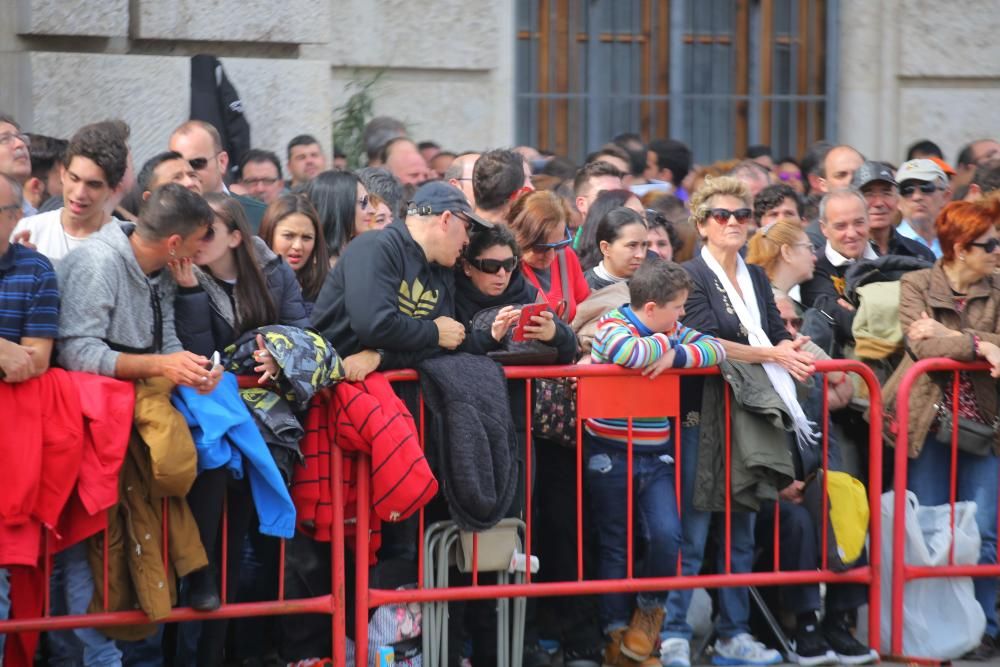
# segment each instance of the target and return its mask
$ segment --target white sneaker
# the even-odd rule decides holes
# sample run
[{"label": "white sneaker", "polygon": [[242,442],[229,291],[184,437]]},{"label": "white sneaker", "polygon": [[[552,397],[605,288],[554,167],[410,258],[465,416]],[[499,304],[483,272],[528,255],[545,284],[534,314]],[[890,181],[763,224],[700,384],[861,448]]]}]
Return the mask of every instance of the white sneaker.
[{"label": "white sneaker", "polygon": [[747,633],[742,633],[727,640],[718,639],[714,644],[712,662],[716,665],[728,666],[737,665],[750,665],[759,666],[776,664],[782,662],[782,655],[776,650],[767,648],[765,645],[755,640],[753,636]]},{"label": "white sneaker", "polygon": [[690,656],[690,644],[688,640],[674,637],[666,639],[661,642],[660,649],[660,656],[661,662],[664,667],[691,667]]}]

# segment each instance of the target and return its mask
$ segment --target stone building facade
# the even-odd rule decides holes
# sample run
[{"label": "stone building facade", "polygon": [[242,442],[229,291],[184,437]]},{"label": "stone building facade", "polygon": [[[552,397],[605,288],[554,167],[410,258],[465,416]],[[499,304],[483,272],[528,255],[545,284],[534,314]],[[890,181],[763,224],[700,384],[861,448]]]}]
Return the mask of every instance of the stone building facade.
[{"label": "stone building facade", "polygon": [[[255,146],[282,152],[289,138],[304,131],[320,136],[328,150],[334,108],[345,99],[345,86],[355,77],[386,71],[377,88],[376,112],[404,119],[416,139],[435,139],[455,150],[507,145],[514,141],[515,0],[236,0],[0,0],[0,108],[15,115],[27,130],[65,137],[82,124],[115,115],[132,125],[135,157],[140,162],[165,146],[170,130],[188,117],[191,54],[217,54],[244,102]],[[899,162],[908,143],[924,137],[937,141],[952,161],[962,143],[980,136],[1000,137],[1000,0],[839,0],[839,43],[836,50],[838,136],[831,139],[852,144],[871,156]]]}]

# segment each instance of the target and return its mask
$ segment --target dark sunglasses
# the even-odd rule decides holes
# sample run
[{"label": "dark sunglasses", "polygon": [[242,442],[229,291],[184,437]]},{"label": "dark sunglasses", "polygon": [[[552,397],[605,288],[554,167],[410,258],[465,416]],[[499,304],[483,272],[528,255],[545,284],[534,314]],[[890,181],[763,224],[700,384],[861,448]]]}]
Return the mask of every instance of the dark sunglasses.
[{"label": "dark sunglasses", "polygon": [[491,259],[470,259],[466,260],[470,265],[478,270],[488,274],[497,274],[502,269],[509,274],[518,266],[518,257],[511,257],[503,260]]},{"label": "dark sunglasses", "polygon": [[567,247],[572,244],[573,239],[568,229],[566,230],[566,238],[557,242],[551,243],[537,243],[532,245],[533,249],[539,252],[546,252],[550,250],[558,250]]},{"label": "dark sunglasses", "polygon": [[787,326],[790,326],[797,330],[802,328],[803,322],[803,318],[782,318],[783,323]]},{"label": "dark sunglasses", "polygon": [[910,197],[918,189],[924,194],[931,194],[938,190],[937,185],[931,182],[925,182],[918,185],[912,184],[905,185],[900,187],[900,194],[904,197]]},{"label": "dark sunglasses", "polygon": [[206,167],[208,163],[211,158],[200,157],[188,160],[191,167],[196,171],[201,171]]},{"label": "dark sunglasses", "polygon": [[968,245],[982,248],[986,253],[991,254],[1000,248],[1000,239],[992,238],[985,242],[972,242]]},{"label": "dark sunglasses", "polygon": [[781,181],[801,181],[802,177],[801,173],[795,172],[781,172],[777,175]]},{"label": "dark sunglasses", "polygon": [[713,218],[720,224],[726,224],[730,217],[735,217],[738,223],[743,224],[748,222],[752,215],[752,210],[749,208],[743,208],[732,210],[721,208],[714,208],[709,211],[709,215]]}]

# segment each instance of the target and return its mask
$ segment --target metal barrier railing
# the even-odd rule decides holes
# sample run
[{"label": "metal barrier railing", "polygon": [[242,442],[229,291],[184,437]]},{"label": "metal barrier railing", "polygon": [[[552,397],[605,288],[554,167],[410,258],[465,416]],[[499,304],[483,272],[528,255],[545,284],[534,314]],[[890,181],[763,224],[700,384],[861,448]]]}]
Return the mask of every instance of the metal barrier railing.
[{"label": "metal barrier railing", "polygon": [[[417,589],[385,590],[370,588],[368,567],[356,567],[355,615],[356,665],[368,664],[369,610],[384,604],[397,603],[524,597],[544,597],[661,590],[830,583],[853,583],[869,585],[869,646],[879,647],[880,557],[880,525],[882,404],[878,383],[872,371],[862,363],[849,360],[816,361],[815,366],[823,388],[822,414],[826,416],[829,387],[826,372],[855,372],[867,386],[871,404],[869,461],[870,543],[868,564],[839,574],[827,568],[827,522],[823,522],[820,570],[780,571],[780,522],[776,506],[774,532],[774,572],[733,573],[729,556],[732,519],[728,473],[732,456],[729,426],[729,393],[726,400],[726,456],[725,571],[719,574],[650,578],[633,577],[632,476],[628,475],[627,526],[627,577],[616,580],[584,580],[583,533],[582,418],[613,415],[629,418],[669,416],[674,420],[674,443],[680,443],[679,397],[681,376],[718,374],[717,368],[672,370],[653,380],[611,365],[593,365],[504,368],[507,379],[530,382],[545,378],[577,377],[576,517],[577,555],[575,581],[535,582],[528,566],[523,583],[506,585],[480,584],[478,568],[478,536],[472,536],[472,585],[433,590],[424,586],[424,553],[420,549]],[[222,558],[223,605],[216,611],[204,612],[176,607],[162,623],[307,613],[330,614],[334,665],[346,664],[346,585],[343,479],[344,455],[335,446],[331,452],[333,530],[331,544],[332,593],[307,599],[284,598],[284,540],[281,544],[276,601],[226,604],[227,558]],[[46,583],[45,611],[41,617],[0,621],[0,632],[11,633],[146,623],[149,619],[139,610],[68,616],[51,616],[48,590]],[[370,524],[370,458],[356,452],[357,521],[355,546],[358,565],[368,562]],[[526,424],[525,457],[525,557],[530,564],[533,546],[532,505],[532,405],[525,405]],[[415,381],[418,375],[410,370],[386,374],[394,382]],[[829,435],[825,419],[822,430],[823,468],[827,466]],[[681,447],[676,447],[677,497],[680,508]],[[47,536],[44,573],[47,583],[52,569]],[[421,445],[425,444],[423,400],[421,396],[419,420]],[[424,510],[419,515],[420,545],[424,536]],[[822,499],[825,516],[829,506],[825,480]],[[230,547],[225,529],[221,537],[224,551]],[[632,442],[628,448],[629,474],[632,469]]]},{"label": "metal barrier railing", "polygon": [[951,397],[958,397],[960,392],[960,372],[985,372],[990,370],[990,365],[984,362],[965,363],[943,358],[917,360],[901,379],[896,398],[896,421],[898,425],[895,439],[894,466],[894,494],[892,551],[891,612],[892,616],[890,649],[893,656],[912,663],[938,664],[940,660],[923,656],[904,656],[903,635],[905,621],[903,609],[906,582],[919,579],[949,577],[1000,577],[1000,564],[955,565],[955,506],[957,499],[957,486],[959,439],[959,400],[952,400],[952,425],[950,461],[949,497],[950,512],[949,523],[951,537],[947,565],[933,567],[908,565],[900,554],[905,554],[906,510],[906,496],[910,442],[908,425],[911,419],[910,398],[914,385],[922,375],[942,371],[952,373],[951,386]]},{"label": "metal barrier railing", "polygon": [[[632,437],[631,422],[636,417],[667,416],[674,419],[674,443],[680,443],[679,392],[681,376],[718,374],[718,368],[673,370],[652,381],[635,372],[609,365],[589,365],[558,367],[505,367],[507,380],[533,380],[545,378],[577,377],[576,517],[577,553],[576,581],[532,582],[530,566],[525,574],[525,583],[504,585],[479,584],[478,535],[473,535],[471,585],[445,588],[425,588],[423,549],[419,553],[417,588],[395,590],[371,589],[367,568],[359,567],[356,573],[356,665],[367,665],[369,613],[372,608],[391,603],[415,603],[522,597],[568,596],[619,592],[822,583],[861,583],[869,586],[869,645],[877,649],[880,642],[880,504],[882,471],[881,448],[881,395],[876,377],[864,363],[850,360],[827,360],[815,364],[823,385],[823,415],[827,415],[829,386],[826,373],[839,371],[857,373],[867,386],[871,404],[869,467],[870,546],[868,564],[839,574],[828,568],[826,548],[828,538],[826,521],[822,527],[822,569],[806,571],[780,571],[779,520],[776,502],[774,536],[776,553],[773,572],[733,573],[729,559],[732,519],[729,476],[731,466],[730,399],[726,392],[726,551],[724,574],[648,578],[633,577]],[[627,495],[627,577],[617,580],[584,580],[583,550],[582,419],[606,415],[629,420]],[[361,455],[358,460],[357,562],[364,562],[367,547],[361,537],[370,530],[368,469],[371,461]],[[531,469],[532,453],[531,404],[526,405],[525,482],[525,557],[529,563],[532,554]],[[390,381],[401,382],[418,380],[415,371],[388,372]],[[681,448],[675,445],[676,492],[680,501]],[[826,422],[822,425],[823,468],[827,467],[829,435]],[[419,405],[420,441],[424,445],[424,408],[422,398]],[[424,545],[425,518],[422,510],[419,519],[419,544]],[[829,510],[825,474],[822,499],[824,517]],[[527,402],[532,392],[526,391]]]}]

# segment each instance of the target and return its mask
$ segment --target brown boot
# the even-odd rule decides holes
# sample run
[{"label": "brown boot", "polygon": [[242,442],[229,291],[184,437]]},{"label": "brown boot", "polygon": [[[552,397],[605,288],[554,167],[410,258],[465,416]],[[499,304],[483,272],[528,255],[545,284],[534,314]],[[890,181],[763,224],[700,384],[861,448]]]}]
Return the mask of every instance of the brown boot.
[{"label": "brown boot", "polygon": [[653,609],[645,609],[637,608],[633,614],[630,624],[625,630],[620,645],[621,653],[631,659],[640,663],[647,660],[659,646],[659,636],[666,611],[661,606]]},{"label": "brown boot", "polygon": [[662,667],[658,656],[652,655],[645,660],[640,662],[631,659],[621,653],[621,641],[626,629],[621,628],[611,633],[609,642],[606,646],[603,653],[602,667]]}]

